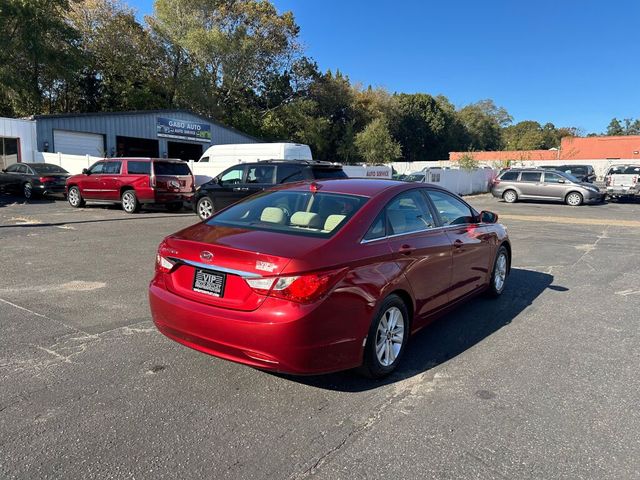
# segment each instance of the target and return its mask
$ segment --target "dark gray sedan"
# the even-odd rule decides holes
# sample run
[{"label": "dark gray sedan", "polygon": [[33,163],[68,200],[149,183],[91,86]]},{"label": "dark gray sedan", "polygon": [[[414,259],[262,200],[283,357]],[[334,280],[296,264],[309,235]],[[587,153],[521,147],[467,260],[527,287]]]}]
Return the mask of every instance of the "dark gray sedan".
[{"label": "dark gray sedan", "polygon": [[64,194],[66,178],[71,174],[57,165],[45,163],[15,163],[0,171],[0,187],[3,191],[21,194],[27,199],[31,198],[35,195]]}]

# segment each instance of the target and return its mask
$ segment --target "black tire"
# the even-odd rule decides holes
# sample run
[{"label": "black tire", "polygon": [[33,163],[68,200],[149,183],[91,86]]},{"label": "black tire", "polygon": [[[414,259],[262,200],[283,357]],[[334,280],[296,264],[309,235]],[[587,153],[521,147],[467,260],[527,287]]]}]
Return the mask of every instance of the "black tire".
[{"label": "black tire", "polygon": [[[207,195],[204,195],[197,201],[196,206],[196,212],[201,220],[206,220],[212,216],[215,211],[213,200]],[[211,212],[208,214],[207,216],[207,212]]]},{"label": "black tire", "polygon": [[33,185],[29,182],[25,182],[22,187],[22,192],[25,199],[28,200],[34,198],[36,194],[33,190]]},{"label": "black tire", "polygon": [[[407,308],[404,302],[399,296],[393,294],[386,297],[375,314],[368,334],[363,357],[363,365],[357,370],[360,374],[370,378],[382,378],[392,373],[400,362],[407,345],[410,329],[410,321]],[[387,329],[382,322],[389,326],[392,317],[397,311],[402,315],[402,333],[397,329]],[[397,350],[393,341],[399,334],[403,338]],[[376,353],[382,345],[381,354]],[[391,362],[386,364],[385,359]],[[398,327],[398,321],[394,324]]]},{"label": "black tire", "polygon": [[514,203],[518,200],[518,196],[516,191],[512,189],[509,189],[504,192],[503,193],[503,198],[506,203]]},{"label": "black tire", "polygon": [[565,199],[565,203],[570,206],[581,206],[584,200],[583,195],[578,192],[573,191],[575,192],[570,192],[566,195]]},{"label": "black tire", "polygon": [[[510,258],[509,253],[506,247],[503,244],[498,250],[495,258],[491,277],[489,287],[487,291],[488,295],[492,297],[499,297],[504,290],[510,269]],[[501,261],[502,257],[504,260],[504,265]],[[500,276],[502,280],[499,282]]]},{"label": "black tire", "polygon": [[80,208],[85,205],[85,201],[82,196],[78,187],[76,186],[71,186],[67,195],[67,200],[72,207],[76,208]]},{"label": "black tire", "polygon": [[167,204],[167,209],[172,212],[177,212],[183,209],[183,203],[181,202],[177,202],[175,203],[171,203]]},{"label": "black tire", "polygon": [[121,202],[122,208],[125,212],[130,214],[138,212],[140,208],[140,204],[138,200],[134,190],[125,190],[121,195]]}]

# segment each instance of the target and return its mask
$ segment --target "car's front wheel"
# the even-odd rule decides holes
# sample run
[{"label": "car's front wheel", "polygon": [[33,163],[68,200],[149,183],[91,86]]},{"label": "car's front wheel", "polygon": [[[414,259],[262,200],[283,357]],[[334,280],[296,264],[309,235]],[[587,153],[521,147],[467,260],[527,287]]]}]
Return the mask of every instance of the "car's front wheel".
[{"label": "car's front wheel", "polygon": [[77,208],[84,206],[85,202],[80,192],[78,187],[74,186],[68,189],[67,199],[69,203],[72,207]]},{"label": "car's front wheel", "polygon": [[380,307],[376,316],[373,321],[368,334],[364,352],[363,363],[359,371],[364,375],[371,378],[381,378],[388,375],[394,371],[399,363],[406,346],[409,335],[409,321],[407,308],[403,300],[393,293],[385,299]]},{"label": "car's front wheel", "polygon": [[136,194],[133,190],[127,190],[122,193],[121,198],[121,202],[123,210],[127,213],[134,213],[138,211],[140,207]]},{"label": "car's front wheel", "polygon": [[583,197],[580,193],[576,192],[571,192],[566,196],[565,201],[567,205],[574,206],[578,206],[582,204],[583,202]]},{"label": "car's front wheel", "polygon": [[202,196],[198,201],[196,205],[196,210],[198,215],[202,220],[206,220],[212,216],[214,212],[213,202],[210,197],[206,196]]}]

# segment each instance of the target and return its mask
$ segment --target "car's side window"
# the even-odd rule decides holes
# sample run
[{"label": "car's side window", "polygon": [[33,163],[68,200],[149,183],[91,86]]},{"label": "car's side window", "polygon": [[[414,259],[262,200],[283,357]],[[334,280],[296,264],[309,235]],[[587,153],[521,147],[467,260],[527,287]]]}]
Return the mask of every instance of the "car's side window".
[{"label": "car's side window", "polygon": [[501,180],[508,181],[514,181],[518,180],[519,172],[515,171],[508,171],[504,173],[503,173],[501,177],[500,176]]},{"label": "car's side window", "polygon": [[28,175],[35,175],[35,173],[33,169],[28,166],[24,165],[25,170],[24,174],[25,173]]},{"label": "car's side window", "polygon": [[545,172],[544,181],[546,183],[561,183],[560,180],[564,180],[564,178],[560,175],[553,173],[549,172]]},{"label": "car's side window", "polygon": [[108,174],[119,174],[121,169],[121,161],[110,161],[112,162],[107,162],[103,168],[103,173]]},{"label": "car's side window", "polygon": [[221,183],[230,184],[237,184],[242,182],[244,170],[244,166],[237,166],[239,167],[234,167],[230,169],[226,172],[221,175],[220,179]]},{"label": "car's side window", "polygon": [[210,162],[209,161],[209,157],[202,157],[199,161],[199,162],[204,163]]},{"label": "car's side window", "polygon": [[20,164],[13,164],[8,167],[7,167],[6,171],[9,173],[17,173],[20,166]]},{"label": "car's side window", "polygon": [[363,239],[368,241],[374,240],[382,238],[386,236],[386,225],[384,212],[381,212],[371,226],[368,231],[365,235]]},{"label": "car's side window", "polygon": [[95,164],[90,168],[90,173],[93,174],[100,174],[104,173],[105,162],[99,162]]},{"label": "car's side window", "polygon": [[27,172],[27,168],[25,165],[19,164],[17,168],[17,173],[24,174],[28,173]]},{"label": "car's side window", "polygon": [[149,175],[151,170],[151,162],[147,161],[131,161],[131,160],[127,162],[127,168],[128,174],[144,174]]},{"label": "car's side window", "polygon": [[434,227],[435,223],[425,198],[417,188],[403,193],[397,196],[390,202],[386,208],[387,223],[389,231],[389,235],[395,235],[420,231]]},{"label": "car's side window", "polygon": [[294,182],[304,180],[302,169],[304,167],[297,165],[286,165],[282,164],[277,166],[276,173],[276,183],[283,183]]},{"label": "car's side window", "polygon": [[527,182],[540,182],[542,172],[522,172],[521,175],[520,181]]},{"label": "car's side window", "polygon": [[248,169],[246,183],[267,184],[272,184],[273,182],[275,167],[267,165],[255,165],[253,166],[249,166]]},{"label": "car's side window", "polygon": [[428,194],[432,201],[440,217],[443,226],[464,224],[471,223],[475,223],[475,217],[469,207],[463,202],[451,195],[440,191],[430,190]]}]

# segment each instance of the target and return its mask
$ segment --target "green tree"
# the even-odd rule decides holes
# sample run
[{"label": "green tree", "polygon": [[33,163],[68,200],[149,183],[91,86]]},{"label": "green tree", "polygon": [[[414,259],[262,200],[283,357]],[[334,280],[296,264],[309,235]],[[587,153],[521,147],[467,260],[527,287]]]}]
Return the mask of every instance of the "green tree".
[{"label": "green tree", "polygon": [[65,15],[73,2],[66,0],[3,0],[0,4],[0,82],[0,101],[3,102],[2,111],[18,116],[49,112],[56,109],[59,93],[58,87],[63,82],[71,78],[78,67],[78,33],[67,23]]},{"label": "green tree", "polygon": [[458,161],[459,166],[464,170],[470,171],[479,168],[479,161],[474,157],[472,152],[467,152],[460,157]]},{"label": "green tree", "polygon": [[400,158],[402,152],[400,144],[391,135],[386,121],[381,118],[378,118],[373,120],[360,132],[355,136],[355,144],[361,157],[369,164],[376,164],[392,162]]},{"label": "green tree", "polygon": [[607,128],[606,135],[613,136],[625,135],[622,125],[618,119],[617,118],[613,118],[609,124]]},{"label": "green tree", "polygon": [[469,147],[478,150],[498,150],[503,147],[501,130],[512,122],[512,118],[504,108],[496,106],[492,100],[483,100],[476,103],[468,105],[461,109],[458,113],[459,118],[466,130],[470,138]]}]

